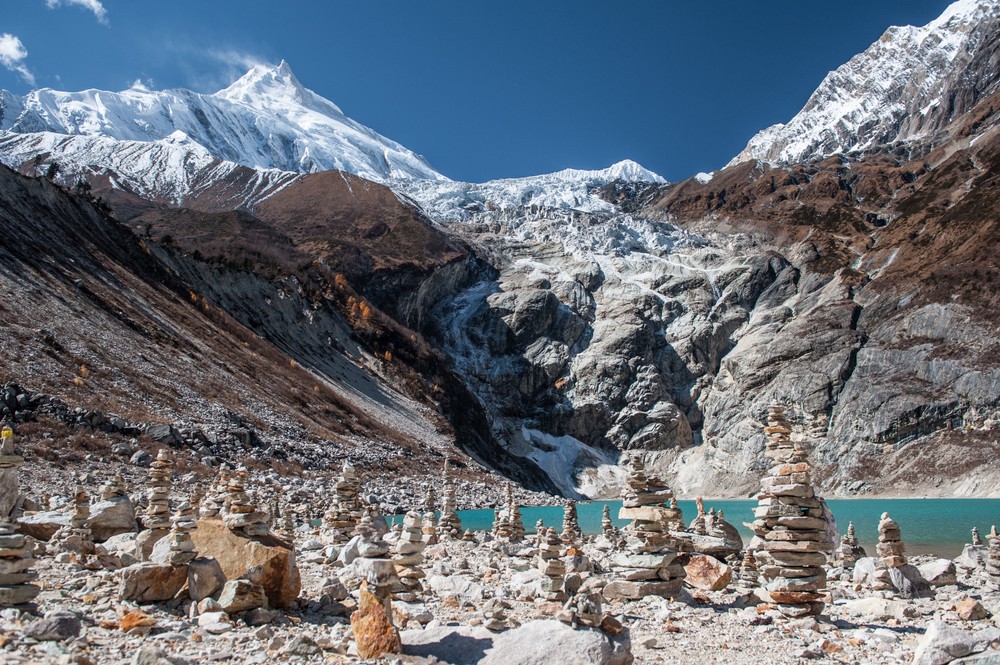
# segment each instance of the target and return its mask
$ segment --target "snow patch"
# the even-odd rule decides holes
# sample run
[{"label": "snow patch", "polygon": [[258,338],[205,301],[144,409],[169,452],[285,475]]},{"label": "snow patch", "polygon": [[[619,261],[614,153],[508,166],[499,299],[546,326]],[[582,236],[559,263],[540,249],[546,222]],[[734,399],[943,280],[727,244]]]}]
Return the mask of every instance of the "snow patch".
[{"label": "snow patch", "polygon": [[565,496],[578,499],[616,496],[624,482],[626,473],[609,454],[590,447],[571,436],[556,436],[522,426],[521,435],[533,448],[526,456],[544,471]]}]

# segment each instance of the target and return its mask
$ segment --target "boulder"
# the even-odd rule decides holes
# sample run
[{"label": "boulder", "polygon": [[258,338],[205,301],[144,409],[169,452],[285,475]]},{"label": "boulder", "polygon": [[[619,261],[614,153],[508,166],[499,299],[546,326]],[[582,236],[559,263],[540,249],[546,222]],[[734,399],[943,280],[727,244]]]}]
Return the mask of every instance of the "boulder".
[{"label": "boulder", "polygon": [[7,518],[12,515],[15,507],[18,503],[20,496],[17,469],[15,465],[11,467],[0,468],[0,518]]},{"label": "boulder", "polygon": [[190,562],[187,567],[188,590],[190,598],[196,602],[214,595],[226,584],[226,577],[218,561],[213,558],[199,557]]},{"label": "boulder", "polygon": [[90,521],[93,538],[95,542],[103,542],[116,535],[126,533],[136,532],[139,528],[135,518],[135,509],[128,497],[122,496],[108,500],[104,500],[92,505]]},{"label": "boulder", "polygon": [[185,566],[174,566],[167,564],[158,564],[146,562],[133,565],[121,570],[120,576],[119,600],[131,600],[138,603],[160,602],[173,599],[184,587],[187,581],[187,570]]},{"label": "boulder", "polygon": [[853,572],[853,583],[872,587],[876,585],[876,577],[880,575],[887,576],[892,591],[902,597],[907,598],[915,598],[927,595],[930,586],[915,566],[908,564],[898,568],[889,568],[880,559],[873,557],[862,557],[856,562]]},{"label": "boulder", "polygon": [[954,561],[957,567],[967,572],[982,568],[985,564],[988,548],[983,545],[975,546],[977,545],[965,544],[963,551]]},{"label": "boulder", "polygon": [[937,559],[917,566],[917,568],[924,581],[925,579],[931,587],[937,587],[957,584],[957,575],[956,566],[953,561],[945,559]]},{"label": "boulder", "polygon": [[48,541],[58,529],[68,526],[70,517],[69,512],[57,511],[46,511],[20,517],[16,522],[18,531],[41,541]]},{"label": "boulder", "polygon": [[250,537],[227,528],[219,519],[208,518],[199,521],[191,535],[199,555],[216,559],[227,579],[232,580],[244,577],[263,587],[270,606],[280,608],[286,607],[297,598],[301,588],[300,574],[296,565],[294,551],[285,546],[283,542],[269,534],[258,537]]},{"label": "boulder", "polygon": [[236,579],[226,582],[218,601],[223,610],[230,615],[254,609],[267,607],[267,599],[263,587],[244,579]]},{"label": "boulder", "polygon": [[849,615],[861,618],[867,621],[886,621],[892,619],[900,621],[917,616],[917,610],[915,606],[904,602],[875,597],[849,600],[842,605]]},{"label": "boulder", "polygon": [[625,631],[613,637],[595,629],[587,628],[574,629],[569,625],[553,620],[534,620],[518,628],[500,634],[494,639],[493,646],[481,661],[479,665],[562,665],[568,662],[568,656],[572,654],[573,665],[631,665],[634,659],[630,649],[629,632]]},{"label": "boulder", "polygon": [[988,618],[990,614],[979,601],[973,598],[967,597],[956,603],[956,612],[962,621],[979,621]]},{"label": "boulder", "polygon": [[135,541],[135,557],[141,561],[149,561],[151,557],[156,544],[161,541],[166,541],[166,537],[169,533],[169,529],[146,529],[138,534]]},{"label": "boulder", "polygon": [[465,665],[469,663],[477,663],[483,659],[487,651],[492,648],[496,635],[483,627],[461,626],[429,626],[425,629],[409,630],[401,632],[401,640],[404,652],[408,655],[440,661],[449,665]]},{"label": "boulder", "polygon": [[703,554],[694,554],[689,557],[689,561],[684,567],[686,574],[685,583],[690,586],[704,590],[716,591],[725,588],[731,582],[732,572],[731,567],[711,556]]},{"label": "boulder", "polygon": [[47,614],[44,618],[31,622],[25,626],[23,632],[24,636],[41,641],[61,641],[78,636],[82,629],[80,617],[72,612],[64,611],[55,611]]},{"label": "boulder", "polygon": [[359,655],[362,659],[378,658],[386,654],[400,653],[402,649],[399,633],[392,621],[392,613],[388,598],[380,599],[367,590],[367,584],[363,584],[360,593],[358,609],[351,614],[350,622]]},{"label": "boulder", "polygon": [[957,628],[951,626],[941,621],[931,621],[928,626],[923,636],[919,639],[912,663],[912,665],[944,665],[957,658],[969,655],[976,649],[976,641],[974,637]]},{"label": "boulder", "polygon": [[152,424],[147,427],[145,434],[154,441],[168,445],[176,445],[182,442],[178,431],[172,426],[168,424]]}]

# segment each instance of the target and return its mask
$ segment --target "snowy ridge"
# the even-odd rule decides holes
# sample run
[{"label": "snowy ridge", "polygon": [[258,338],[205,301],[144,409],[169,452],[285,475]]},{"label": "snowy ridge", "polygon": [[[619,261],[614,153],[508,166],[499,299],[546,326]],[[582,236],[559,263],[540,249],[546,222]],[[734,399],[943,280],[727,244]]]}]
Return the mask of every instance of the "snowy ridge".
[{"label": "snowy ridge", "polygon": [[788,122],[767,127],[752,138],[744,150],[729,162],[729,166],[751,160],[759,160],[773,165],[800,162],[836,154],[870,150],[886,144],[904,143],[927,137],[950,119],[949,96],[953,89],[963,85],[962,74],[965,65],[971,61],[984,37],[996,31],[1000,15],[1000,0],[960,0],[950,5],[941,16],[924,26],[891,27],[869,48],[826,76],[800,112]]},{"label": "snowy ridge", "polygon": [[[181,135],[191,144],[191,154],[187,159],[201,160],[201,151],[215,159],[258,169],[274,169],[300,173],[338,169],[380,182],[390,179],[421,178],[447,180],[418,155],[344,115],[336,105],[304,88],[284,61],[276,67],[255,67],[229,87],[209,96],[186,90],[152,91],[138,84],[122,92],[99,91],[65,92],[43,89],[30,92],[22,98],[0,90],[0,129],[22,134],[50,133],[66,136],[100,137],[126,142],[162,142]],[[117,169],[114,158],[100,166]]]},{"label": "snowy ridge", "polygon": [[593,193],[594,189],[614,181],[666,183],[662,177],[631,160],[624,160],[602,170],[585,170],[567,169],[552,173],[530,177],[495,180],[483,183],[468,183],[449,181],[410,180],[393,182],[390,185],[419,203],[431,218],[450,221],[468,220],[480,212],[518,209],[522,208],[576,210],[584,212],[615,212],[614,206]]}]

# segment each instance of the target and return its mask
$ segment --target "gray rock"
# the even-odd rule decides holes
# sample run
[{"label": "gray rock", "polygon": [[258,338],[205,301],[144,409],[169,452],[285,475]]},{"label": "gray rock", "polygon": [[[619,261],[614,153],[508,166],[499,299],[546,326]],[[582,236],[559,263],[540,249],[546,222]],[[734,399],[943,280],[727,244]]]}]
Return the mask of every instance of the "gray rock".
[{"label": "gray rock", "polygon": [[226,613],[233,614],[257,608],[266,608],[268,603],[263,586],[244,579],[237,579],[226,582],[219,597],[219,604]]},{"label": "gray rock", "polygon": [[572,654],[574,664],[582,665],[631,665],[634,659],[630,649],[630,642],[627,630],[613,637],[595,629],[583,628],[575,630],[571,627],[558,621],[546,620],[536,620],[501,634],[494,641],[493,647],[481,661],[481,665],[562,665],[566,663],[568,654]]},{"label": "gray rock", "polygon": [[931,587],[937,587],[949,585],[953,585],[957,583],[957,574],[955,562],[945,559],[935,559],[935,560],[916,566],[921,576],[926,580]]},{"label": "gray rock", "polygon": [[24,627],[24,636],[43,641],[60,641],[79,636],[82,629],[80,617],[71,612],[58,611],[47,614],[44,618],[31,622]]},{"label": "gray rock", "polygon": [[153,424],[148,426],[145,433],[148,437],[157,442],[169,445],[176,445],[181,443],[181,437],[177,430],[172,426],[168,424]]},{"label": "gray rock", "polygon": [[41,541],[48,541],[58,529],[69,525],[69,513],[57,510],[41,512],[31,515],[26,515],[18,518],[16,522],[19,531]]},{"label": "gray rock", "polygon": [[96,503],[91,506],[91,528],[93,537],[96,542],[103,542],[114,536],[125,533],[137,532],[138,527],[135,517],[135,509],[128,497],[122,496]]},{"label": "gray rock", "polygon": [[217,560],[213,558],[199,557],[190,562],[187,567],[187,575],[189,597],[196,602],[215,595],[226,584],[226,577]]},{"label": "gray rock", "polygon": [[913,658],[912,665],[944,665],[958,658],[969,655],[976,647],[976,641],[973,636],[942,621],[931,621],[922,637],[918,640],[918,644]]},{"label": "gray rock", "polygon": [[153,457],[145,451],[139,450],[132,455],[130,459],[130,463],[135,466],[144,467],[149,467],[153,460]]},{"label": "gray rock", "polygon": [[470,665],[480,662],[493,646],[496,635],[483,627],[460,626],[436,626],[423,629],[401,631],[400,636],[404,652],[409,655],[426,658],[433,658],[449,665]]}]

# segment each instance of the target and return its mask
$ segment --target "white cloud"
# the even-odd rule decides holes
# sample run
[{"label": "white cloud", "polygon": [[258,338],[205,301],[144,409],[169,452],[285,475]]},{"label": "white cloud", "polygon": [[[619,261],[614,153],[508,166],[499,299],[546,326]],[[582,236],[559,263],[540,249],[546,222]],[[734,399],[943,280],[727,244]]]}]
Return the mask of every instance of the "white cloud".
[{"label": "white cloud", "polygon": [[58,7],[63,4],[80,6],[92,12],[100,23],[107,25],[109,23],[106,10],[101,1],[102,0],[46,0],[46,4],[48,8],[53,9]]},{"label": "white cloud", "polygon": [[35,78],[31,71],[24,65],[24,61],[27,57],[28,53],[20,39],[16,36],[8,33],[0,34],[0,63],[9,70],[20,74],[25,81],[31,85],[35,85]]}]

